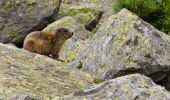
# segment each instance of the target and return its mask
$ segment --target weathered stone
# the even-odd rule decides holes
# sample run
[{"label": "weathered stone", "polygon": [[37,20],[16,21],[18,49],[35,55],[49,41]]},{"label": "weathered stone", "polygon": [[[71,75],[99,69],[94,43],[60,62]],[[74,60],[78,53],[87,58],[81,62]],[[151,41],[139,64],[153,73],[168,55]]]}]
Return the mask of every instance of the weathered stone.
[{"label": "weathered stone", "polygon": [[165,87],[169,92],[170,90],[170,71],[168,72],[167,73],[163,78],[163,79],[157,82],[156,83],[160,85],[165,86]]},{"label": "weathered stone", "polygon": [[2,96],[0,93],[0,100],[38,100],[38,99],[30,97],[29,95],[25,94],[18,95],[6,94],[7,95],[2,94]]},{"label": "weathered stone", "polygon": [[61,0],[1,0],[0,5],[1,6],[0,11],[0,42],[2,42],[6,43],[10,42],[18,44],[22,44],[25,35],[32,31],[37,30],[41,30],[54,19],[52,18],[57,15],[58,11],[60,6]]},{"label": "weathered stone", "polygon": [[[90,16],[92,15],[96,17],[93,21],[93,19],[90,19],[87,23],[86,21],[85,27],[87,30],[92,31],[95,29],[96,29],[97,24],[98,24],[103,13],[107,12],[112,13],[113,11],[114,0],[86,0],[63,0],[62,3],[61,8],[56,19],[59,19],[65,16],[75,16],[75,15],[83,13],[84,14],[88,14],[88,16],[84,17],[81,18],[86,18],[86,19]],[[105,16],[101,19],[105,19],[107,17]]]},{"label": "weathered stone", "polygon": [[79,40],[83,40],[87,39],[90,35],[91,33],[85,29],[83,24],[77,21],[78,20],[74,17],[65,17],[61,19],[54,22],[50,24],[44,29],[42,30],[44,31],[55,32],[57,28],[63,27],[68,29],[72,32],[74,33],[71,39],[75,41]]},{"label": "weathered stone", "polygon": [[151,79],[139,74],[131,74],[133,75],[129,75],[121,77],[104,82],[97,85],[93,87],[76,92],[72,94],[61,99],[59,100],[85,100],[83,99],[88,100],[169,100],[170,98],[170,94],[165,88],[155,84]]},{"label": "weathered stone", "polygon": [[[70,66],[76,67],[81,65],[81,69],[92,72],[93,73],[103,79],[115,78],[116,77],[131,73],[137,73],[135,72],[141,73],[147,75],[151,77],[156,81],[160,80],[166,76],[166,72],[169,71],[170,67],[170,37],[167,35],[159,31],[149,24],[145,22],[141,19],[132,13],[125,9],[123,9],[117,14],[109,17],[109,19],[100,26],[95,35],[91,40],[85,47],[73,62],[67,65]],[[73,52],[75,48],[72,48]]]},{"label": "weathered stone", "polygon": [[103,12],[107,11],[111,9],[112,9],[114,2],[114,0],[103,0],[105,1],[101,0],[75,0],[77,1],[73,0],[63,0],[62,2],[61,9],[60,9],[58,18],[60,18],[64,16],[71,16],[75,15],[79,13],[92,13],[97,14],[98,11]]},{"label": "weathered stone", "polygon": [[[80,71],[80,70],[72,68],[68,68],[66,67],[61,63],[48,57],[23,50],[10,45],[7,45],[0,43],[0,94],[8,95],[9,94],[17,95],[26,94],[32,97],[39,97],[44,98],[49,97],[53,98],[56,96],[60,96],[67,95],[74,92],[79,90],[82,88],[86,88],[95,84],[93,83],[94,77],[91,75]],[[24,96],[19,96],[22,97]]]}]

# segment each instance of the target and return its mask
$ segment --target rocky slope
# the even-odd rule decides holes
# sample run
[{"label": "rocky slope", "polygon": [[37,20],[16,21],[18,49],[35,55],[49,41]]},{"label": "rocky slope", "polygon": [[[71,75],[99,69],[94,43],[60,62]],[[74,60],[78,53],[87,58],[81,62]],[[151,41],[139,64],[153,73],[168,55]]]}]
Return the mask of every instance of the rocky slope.
[{"label": "rocky slope", "polygon": [[[170,37],[156,29],[151,25],[141,19],[136,15],[126,9],[122,9],[119,13],[115,14],[112,8],[115,0],[61,0],[53,0],[49,1],[43,0],[24,0],[8,1],[2,0],[0,11],[0,40],[2,43],[0,43],[0,100],[45,100],[73,100],[77,99],[84,100],[82,99],[93,100],[111,100],[118,99],[122,100],[127,99],[134,100],[138,99],[141,100],[145,99],[150,100],[166,100],[170,99],[170,92],[169,94],[170,86],[169,84],[170,80]],[[17,47],[3,43],[14,43],[18,46],[22,46],[24,37],[31,31],[38,30],[54,32],[58,27],[64,27],[70,29],[74,34],[64,45],[60,53],[60,58],[67,62],[62,63],[48,57],[34,53],[29,52]]]}]

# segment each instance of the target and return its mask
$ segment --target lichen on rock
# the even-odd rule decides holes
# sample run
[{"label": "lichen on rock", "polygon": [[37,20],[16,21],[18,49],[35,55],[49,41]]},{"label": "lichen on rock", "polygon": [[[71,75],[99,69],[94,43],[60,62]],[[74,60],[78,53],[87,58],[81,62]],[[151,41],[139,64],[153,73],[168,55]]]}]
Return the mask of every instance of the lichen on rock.
[{"label": "lichen on rock", "polygon": [[0,11],[0,42],[7,43],[23,44],[22,43],[24,39],[24,38],[29,32],[37,30],[41,30],[53,20],[53,18],[58,12],[60,6],[61,0],[49,0],[51,1],[43,0],[1,0],[0,5],[1,6]]},{"label": "lichen on rock", "polygon": [[169,43],[170,41],[169,36],[159,31],[149,24],[145,22],[137,16],[125,9],[122,9],[118,14],[110,16],[108,20],[100,26],[96,33],[90,41],[86,48],[82,51],[79,54],[77,59],[70,64],[68,64],[74,66],[75,67],[81,60],[82,70],[87,70],[91,72],[96,74],[98,76],[105,79],[113,78],[127,74],[132,73],[141,73],[152,77],[155,81],[159,81],[159,80],[163,79],[162,74],[164,77],[169,70],[170,60],[168,56],[166,56],[170,54],[169,50],[170,46]]},{"label": "lichen on rock", "polygon": [[56,61],[48,57],[43,56],[38,54],[32,53],[29,52],[21,49],[19,49],[10,45],[5,45],[0,43],[0,94],[6,95],[10,94],[17,95],[27,94],[32,97],[38,98],[41,97],[41,98],[59,96],[63,96],[71,93],[86,87],[94,85],[94,76],[87,73],[86,73],[79,71],[81,70],[64,67],[66,66],[61,63]]},{"label": "lichen on rock", "polygon": [[136,99],[143,100],[148,99],[146,100],[165,99],[170,99],[170,95],[168,91],[165,90],[165,88],[155,84],[151,79],[139,74],[131,74],[133,75],[129,75],[117,78],[103,82],[97,85],[90,88],[79,91],[67,96],[66,96],[61,99],[66,100],[74,100],[78,98],[81,99],[94,100],[106,100],[104,99],[111,100],[126,100],[124,99],[132,100]]}]

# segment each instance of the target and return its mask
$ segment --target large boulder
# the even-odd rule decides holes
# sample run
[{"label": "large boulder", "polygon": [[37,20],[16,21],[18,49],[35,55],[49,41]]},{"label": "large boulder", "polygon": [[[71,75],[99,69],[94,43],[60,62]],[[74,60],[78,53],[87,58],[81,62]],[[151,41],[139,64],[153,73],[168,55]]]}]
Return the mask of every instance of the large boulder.
[{"label": "large boulder", "polygon": [[55,98],[56,96],[60,96],[67,95],[71,93],[75,92],[83,88],[86,88],[95,84],[93,82],[95,77],[91,75],[83,72],[77,69],[64,67],[66,66],[57,61],[45,56],[33,53],[31,53],[25,50],[16,48],[16,47],[9,45],[7,45],[0,43],[0,100],[2,98],[1,97],[18,98],[20,97],[25,98],[37,98],[41,97],[40,100],[41,100],[47,97],[50,98]]},{"label": "large boulder", "polygon": [[63,0],[62,3],[61,8],[59,12],[59,14],[57,18],[60,18],[64,16],[71,16],[75,15],[79,13],[87,13],[91,12],[92,13],[96,13],[97,15],[96,11],[99,11],[104,12],[112,9],[114,2],[114,0],[103,0],[105,1],[101,0],[75,0],[77,1],[73,0]]},{"label": "large boulder", "polygon": [[[100,25],[98,25],[98,24],[104,12],[104,15],[112,14],[113,10],[114,0],[86,0],[63,0],[62,3],[60,10],[57,17],[54,18],[58,19],[63,18],[65,16],[75,16],[75,15],[83,13],[84,14],[90,14],[89,16],[93,15],[93,16],[98,17],[94,19],[90,19],[87,23],[86,21],[85,28],[88,30],[92,31],[97,28],[95,27]],[[107,17],[105,16],[101,19],[105,19]],[[84,16],[83,18],[85,18]]]},{"label": "large boulder", "polygon": [[45,0],[1,0],[0,5],[1,6],[0,11],[0,42],[1,42],[5,43],[10,42],[18,44],[22,44],[24,38],[29,32],[37,30],[41,30],[47,25],[52,22],[54,18],[57,14],[60,6],[61,0],[49,0],[51,1]]},{"label": "large boulder", "polygon": [[[93,38],[90,40],[83,42],[85,44],[81,50],[73,61],[67,65],[70,66],[81,68],[82,70],[89,71],[93,73],[100,78],[104,79],[108,79],[113,78],[131,73],[141,73],[147,75],[151,77],[156,81],[158,81],[165,77],[170,68],[170,37],[156,29],[152,26],[141,19],[126,9],[122,9],[118,14],[110,16],[108,20],[103,23],[97,31]],[[73,48],[70,50],[66,52],[68,52],[77,50],[77,48]]]},{"label": "large boulder", "polygon": [[138,74],[131,74],[133,75],[129,75],[121,77],[104,82],[97,85],[93,87],[76,92],[62,99],[63,100],[74,100],[79,98],[79,100],[117,100],[169,100],[170,98],[170,94],[165,88],[155,84],[151,79],[142,75]]}]

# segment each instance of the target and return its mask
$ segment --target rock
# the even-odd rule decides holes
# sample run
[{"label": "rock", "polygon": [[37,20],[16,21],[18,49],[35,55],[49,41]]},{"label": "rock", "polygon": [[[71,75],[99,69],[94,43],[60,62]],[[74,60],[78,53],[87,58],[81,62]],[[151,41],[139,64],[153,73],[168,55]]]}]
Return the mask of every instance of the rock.
[{"label": "rock", "polygon": [[12,43],[18,44],[22,44],[24,38],[29,32],[37,30],[42,30],[48,24],[52,22],[53,21],[53,17],[57,15],[58,11],[60,6],[61,0],[49,0],[51,1],[43,0],[5,0],[1,0],[0,5],[1,6],[0,11],[0,42],[7,43],[11,42]]},{"label": "rock", "polygon": [[[67,95],[71,93],[75,92],[83,88],[86,88],[90,86],[94,85],[94,81],[95,77],[94,76],[87,73],[85,73],[77,69],[64,67],[66,66],[65,65],[57,61],[45,56],[33,53],[31,53],[25,50],[16,48],[16,47],[9,45],[7,45],[0,43],[0,95],[4,95],[5,96],[10,97],[10,93],[12,95],[11,98],[14,97],[26,98],[27,96],[31,98],[41,98],[40,100],[47,98],[55,98],[56,96],[60,96]],[[28,100],[26,99],[20,99],[23,100]],[[21,95],[23,94],[28,94],[26,95]]]},{"label": "rock", "polygon": [[0,100],[38,100],[38,99],[30,97],[30,96],[26,94],[22,94],[17,96],[18,95],[1,95],[0,93]]},{"label": "rock", "polygon": [[[167,35],[159,31],[149,24],[145,22],[141,19],[129,11],[125,9],[122,9],[118,14],[110,16],[108,20],[100,26],[93,38],[90,40],[88,40],[88,44],[86,44],[87,41],[84,42],[85,46],[81,46],[84,47],[73,61],[73,62],[68,64],[69,68],[71,66],[76,67],[81,65],[81,69],[86,71],[90,71],[91,72],[102,79],[108,79],[132,73],[141,73],[153,78],[155,80],[153,81],[158,81],[164,78],[169,70],[170,68],[170,37]],[[71,48],[72,49],[69,51],[74,51],[78,49],[76,48]]]},{"label": "rock", "polygon": [[[113,12],[113,7],[112,9],[114,2],[113,0],[85,0],[63,0],[62,3],[61,8],[56,19],[59,19],[65,16],[74,16],[78,14],[84,13],[85,14],[90,14],[90,16],[92,15],[96,17],[96,19],[92,19],[87,22],[86,21],[85,27],[87,30],[92,31],[95,29],[97,24],[98,24],[103,13],[108,12],[110,13]],[[85,18],[84,16],[83,18]],[[87,17],[88,19],[88,16]]]},{"label": "rock", "polygon": [[166,76],[161,80],[157,82],[156,83],[163,86],[169,91],[170,91],[170,71],[168,72],[167,72]]},{"label": "rock", "polygon": [[114,2],[114,0],[103,0],[105,1],[101,0],[75,0],[77,1],[73,0],[63,0],[62,3],[61,8],[59,12],[58,18],[60,18],[64,16],[71,16],[75,15],[79,13],[94,13],[94,15],[97,11],[104,12],[109,10],[112,9]]},{"label": "rock", "polygon": [[79,98],[81,100],[85,99],[86,100],[169,100],[170,98],[170,94],[165,88],[155,84],[151,79],[142,75],[138,74],[131,74],[133,75],[129,75],[121,77],[104,82],[97,85],[93,87],[76,92],[72,94],[61,99],[62,100],[74,100]]},{"label": "rock", "polygon": [[74,17],[65,17],[61,19],[54,22],[50,24],[44,29],[42,30],[44,31],[55,32],[56,29],[62,27],[67,28],[72,32],[74,33],[72,37],[72,40],[76,41],[79,40],[83,40],[87,39],[90,35],[91,33],[85,29],[83,24],[77,21],[78,20]]}]

